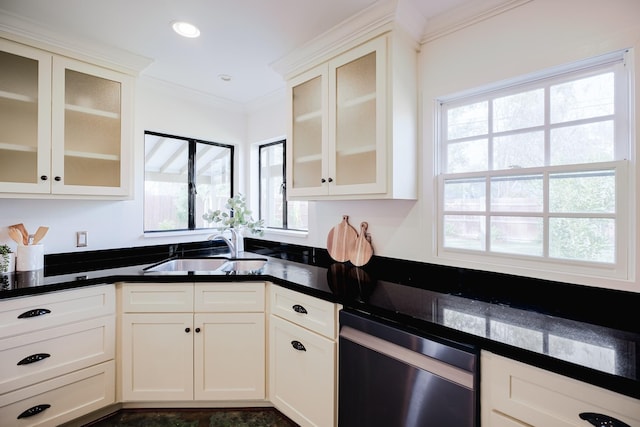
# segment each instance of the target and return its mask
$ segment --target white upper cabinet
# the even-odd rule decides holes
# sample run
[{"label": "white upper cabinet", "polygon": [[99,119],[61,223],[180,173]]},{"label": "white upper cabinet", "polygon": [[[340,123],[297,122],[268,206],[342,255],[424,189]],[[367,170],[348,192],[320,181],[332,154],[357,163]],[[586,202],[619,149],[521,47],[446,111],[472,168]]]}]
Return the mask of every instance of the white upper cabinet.
[{"label": "white upper cabinet", "polygon": [[288,82],[288,95],[290,112],[289,135],[287,142],[287,175],[288,195],[293,199],[415,199],[417,195],[416,151],[417,131],[417,52],[414,45],[388,32],[368,41],[358,44],[291,78]]},{"label": "white upper cabinet", "polygon": [[58,55],[0,38],[0,196],[9,197],[63,196],[70,197],[125,198],[129,196],[130,183],[133,76]]}]

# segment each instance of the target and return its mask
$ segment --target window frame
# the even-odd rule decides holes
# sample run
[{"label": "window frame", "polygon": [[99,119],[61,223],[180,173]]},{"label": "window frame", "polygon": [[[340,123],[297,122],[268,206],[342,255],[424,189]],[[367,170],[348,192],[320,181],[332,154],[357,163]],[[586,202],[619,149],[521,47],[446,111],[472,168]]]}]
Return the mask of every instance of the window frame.
[{"label": "window frame", "polygon": [[[436,205],[434,212],[436,216],[434,247],[436,257],[453,260],[478,262],[487,265],[504,266],[511,270],[521,268],[552,273],[566,273],[584,276],[631,280],[636,273],[630,261],[634,256],[636,242],[634,233],[635,225],[632,221],[636,207],[633,157],[634,151],[633,68],[630,60],[633,56],[632,49],[624,49],[532,74],[435,99],[435,135],[434,154]],[[446,115],[447,107],[469,105],[483,100],[487,101],[525,91],[534,87],[539,87],[549,81],[558,84],[569,76],[619,64],[623,67],[616,71],[616,78],[623,77],[622,85],[616,80],[615,105],[615,125],[614,160],[610,162],[590,163],[579,163],[576,170],[582,171],[592,169],[610,168],[615,171],[616,198],[615,217],[616,236],[615,245],[616,256],[613,264],[550,258],[545,250],[544,257],[529,257],[511,253],[466,250],[444,246],[445,215],[444,181],[453,177],[467,178],[482,177],[489,181],[495,177],[527,175],[538,173],[548,174],[554,170],[571,171],[572,167],[557,167],[545,162],[544,166],[517,172],[493,169],[490,162],[483,171],[460,173],[445,173],[447,165]],[[548,187],[545,191],[545,221],[548,217]],[[548,116],[548,103],[545,107],[545,128],[550,126]],[[494,215],[490,208],[485,208],[484,215],[488,218]],[[625,155],[620,155],[619,146],[626,144]],[[549,240],[549,230],[545,228],[545,239]],[[620,115],[618,107],[622,105],[624,112]],[[490,193],[485,193],[488,200]],[[489,236],[488,230],[484,235]]]},{"label": "window frame", "polygon": [[144,140],[149,135],[186,141],[188,145],[187,162],[188,167],[187,176],[188,181],[187,184],[187,209],[188,211],[187,228],[180,228],[161,230],[147,230],[145,226],[144,211],[146,204],[144,200],[145,196],[144,185],[146,181],[146,159],[144,159],[143,180],[143,233],[148,234],[178,232],[188,231],[207,230],[212,229],[209,227],[197,228],[195,215],[196,207],[196,190],[197,186],[196,177],[196,166],[197,144],[202,144],[215,146],[225,148],[230,150],[230,191],[229,198],[233,197],[234,192],[235,160],[234,162],[235,148],[233,145],[187,137],[152,131],[144,130]]},{"label": "window frame", "polygon": [[267,148],[282,144],[282,183],[281,188],[283,192],[282,223],[283,227],[276,227],[265,225],[265,228],[272,230],[281,230],[301,232],[306,232],[309,230],[301,229],[289,228],[288,221],[288,215],[289,203],[287,199],[287,183],[286,164],[287,148],[286,139],[263,143],[258,145],[258,215],[259,219],[263,219],[262,195],[263,195],[262,177],[262,170],[263,148]]}]

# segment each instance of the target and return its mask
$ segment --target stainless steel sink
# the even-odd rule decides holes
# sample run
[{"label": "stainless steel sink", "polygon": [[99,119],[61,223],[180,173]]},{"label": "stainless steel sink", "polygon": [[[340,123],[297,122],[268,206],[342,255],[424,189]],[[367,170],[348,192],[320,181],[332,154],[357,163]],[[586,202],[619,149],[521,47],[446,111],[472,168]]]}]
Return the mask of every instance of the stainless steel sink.
[{"label": "stainless steel sink", "polygon": [[265,259],[231,259],[225,264],[221,267],[222,271],[252,272],[256,272],[261,270],[268,261]]},{"label": "stainless steel sink", "polygon": [[165,261],[151,266],[144,269],[145,272],[200,272],[204,273],[209,272],[256,272],[263,268],[268,259],[260,258],[243,259],[227,258],[180,258]]}]

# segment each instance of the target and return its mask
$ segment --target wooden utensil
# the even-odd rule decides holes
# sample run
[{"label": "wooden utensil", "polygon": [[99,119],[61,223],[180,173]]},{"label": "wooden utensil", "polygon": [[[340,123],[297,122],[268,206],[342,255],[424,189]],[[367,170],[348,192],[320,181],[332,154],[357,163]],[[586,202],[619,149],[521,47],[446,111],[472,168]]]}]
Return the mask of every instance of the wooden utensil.
[{"label": "wooden utensil", "polygon": [[20,224],[16,224],[9,227],[17,229],[20,233],[22,237],[23,246],[28,244],[29,234],[26,229],[24,225],[21,223]]},{"label": "wooden utensil", "polygon": [[333,260],[340,262],[345,262],[349,260],[349,256],[357,237],[357,232],[348,222],[348,215],[343,215],[341,223],[331,229],[328,235],[327,242],[327,249]]},{"label": "wooden utensil", "polygon": [[19,230],[15,227],[11,226],[8,231],[9,237],[13,240],[19,245],[24,245],[23,241],[23,237]]},{"label": "wooden utensil", "polygon": [[48,231],[49,227],[40,226],[34,235],[33,242],[34,245],[39,243],[44,237]]},{"label": "wooden utensil", "polygon": [[359,267],[365,265],[371,258],[373,254],[373,249],[370,243],[367,239],[366,233],[368,228],[368,222],[362,222],[360,228],[360,233],[357,238],[349,256],[351,263],[355,266]]}]

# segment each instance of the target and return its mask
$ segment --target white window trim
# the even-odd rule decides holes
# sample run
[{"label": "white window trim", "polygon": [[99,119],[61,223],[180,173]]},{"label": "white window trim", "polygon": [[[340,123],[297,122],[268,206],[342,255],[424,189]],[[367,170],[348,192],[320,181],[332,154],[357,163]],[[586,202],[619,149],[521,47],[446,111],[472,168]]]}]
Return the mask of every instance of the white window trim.
[{"label": "white window trim", "polygon": [[[463,91],[434,100],[435,123],[434,130],[434,212],[436,223],[433,228],[434,234],[434,257],[441,263],[447,265],[458,265],[478,269],[606,288],[638,291],[634,285],[636,276],[637,241],[636,154],[636,133],[634,96],[635,92],[634,78],[633,49],[626,49],[597,57],[548,69],[544,71],[498,82],[471,90]],[[548,259],[539,260],[505,254],[499,255],[447,249],[443,247],[441,224],[443,216],[443,157],[441,141],[442,123],[442,103],[454,103],[465,98],[465,103],[472,103],[474,98],[486,99],[487,94],[501,89],[503,95],[511,89],[528,85],[540,80],[555,77],[566,72],[573,72],[599,66],[619,60],[622,55],[626,70],[628,89],[628,125],[624,132],[629,139],[628,158],[615,161],[608,165],[616,168],[616,175],[619,180],[624,181],[625,185],[616,185],[616,211],[619,224],[627,225],[623,230],[617,230],[616,250],[619,255],[617,264],[598,265],[594,263],[587,266],[585,263]]]}]

